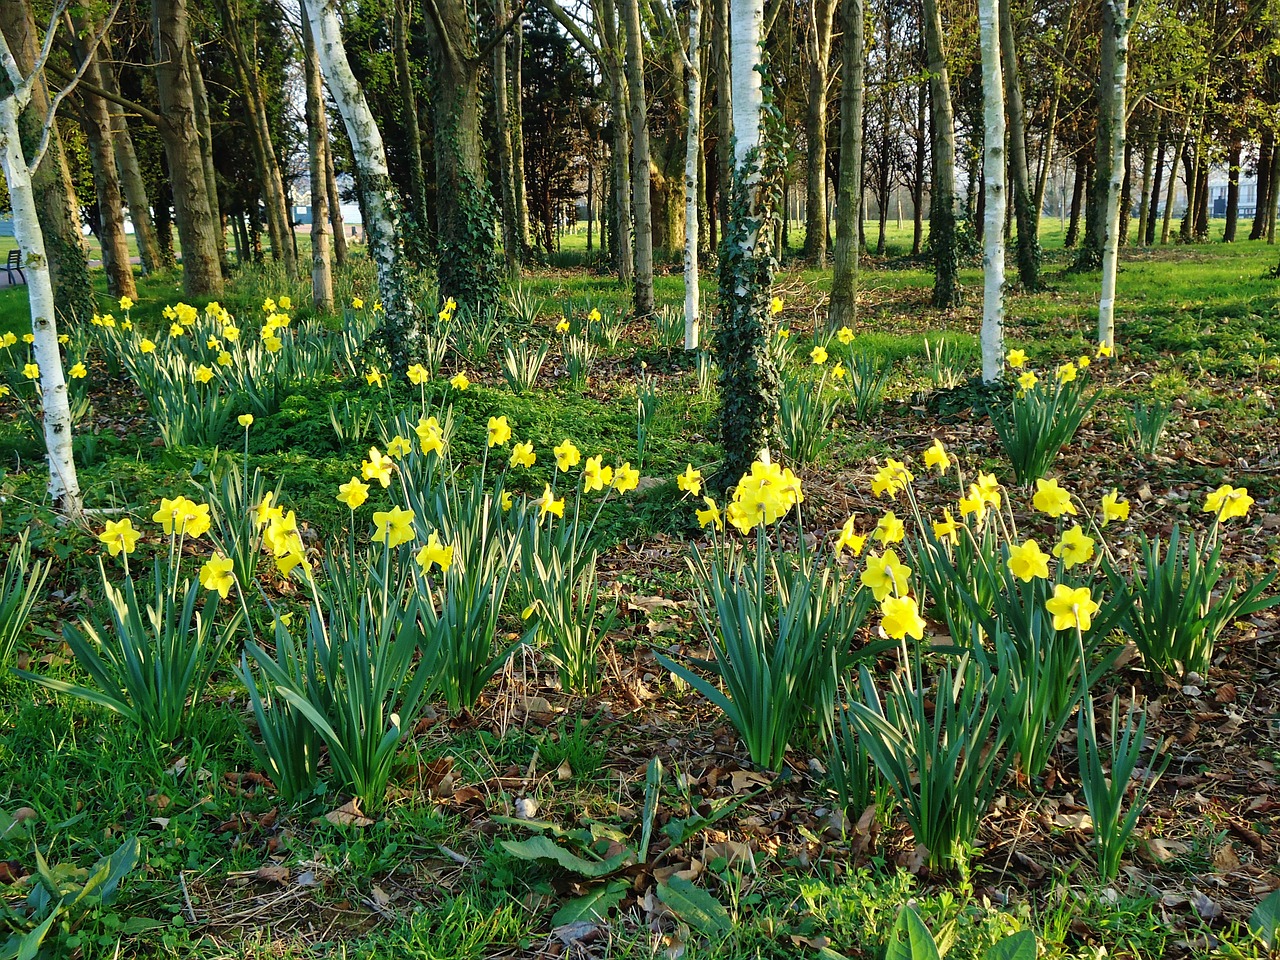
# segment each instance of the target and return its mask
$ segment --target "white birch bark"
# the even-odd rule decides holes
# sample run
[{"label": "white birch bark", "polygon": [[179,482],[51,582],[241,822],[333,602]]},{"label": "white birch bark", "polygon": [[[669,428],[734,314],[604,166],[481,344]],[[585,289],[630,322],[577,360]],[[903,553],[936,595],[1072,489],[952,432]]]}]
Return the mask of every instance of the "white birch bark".
[{"label": "white birch bark", "polygon": [[1098,323],[1098,341],[1108,347],[1114,348],[1114,310],[1120,230],[1120,202],[1125,164],[1127,64],[1130,28],[1141,6],[1141,0],[1135,6],[1133,17],[1129,15],[1128,0],[1106,0],[1115,34],[1114,72],[1112,78],[1103,78],[1103,82],[1111,81],[1112,163],[1105,204],[1106,230],[1102,262],[1102,274]]},{"label": "white birch bark", "polygon": [[[52,506],[67,518],[76,519],[82,514],[83,504],[73,457],[71,415],[58,338],[52,280],[32,182],[33,174],[48,143],[56,108],[65,92],[52,100],[40,142],[31,161],[25,154],[18,123],[21,112],[30,103],[33,78],[39,75],[49,54],[59,11],[56,11],[30,78],[23,78],[4,35],[0,32],[0,65],[5,75],[0,81],[7,89],[0,101],[0,163],[9,191],[15,239],[21,253],[27,283],[32,325],[34,361],[38,367],[47,461],[50,473],[48,492]],[[92,61],[101,33],[86,48],[84,64]],[[108,26],[119,5],[105,18]],[[72,84],[84,71],[83,63]]]},{"label": "white birch bark", "polygon": [[987,384],[1000,378],[1003,368],[1003,298],[1005,275],[1004,227],[1006,212],[1006,166],[1005,145],[1006,133],[1003,78],[1001,62],[998,0],[979,0],[978,13],[983,81],[984,133],[983,187],[984,191],[984,297],[981,333],[982,377]]},{"label": "white birch bark", "polygon": [[399,273],[400,269],[395,213],[397,205],[389,176],[384,143],[375,119],[351,67],[342,41],[340,20],[334,0],[307,0],[303,5],[309,21],[324,80],[342,116],[352,147],[353,157],[360,174],[360,184],[364,197],[365,227],[369,252],[374,262],[380,292],[387,315],[408,318],[408,304],[403,303]]},{"label": "white birch bark", "polygon": [[685,203],[686,209],[684,270],[685,290],[685,350],[695,350],[699,347],[700,325],[698,244],[699,240],[698,205],[699,161],[699,149],[701,137],[701,80],[699,47],[702,12],[701,0],[692,0],[689,10],[688,54],[685,58],[685,68],[688,80],[688,118],[685,165]]},{"label": "white birch bark", "polygon": [[757,68],[760,62],[764,7],[763,0],[730,0],[730,39],[731,111],[734,134],[734,168],[741,173],[750,173],[748,184],[759,179],[759,171],[750,172],[745,170],[748,154],[760,146],[762,114],[762,78]]}]

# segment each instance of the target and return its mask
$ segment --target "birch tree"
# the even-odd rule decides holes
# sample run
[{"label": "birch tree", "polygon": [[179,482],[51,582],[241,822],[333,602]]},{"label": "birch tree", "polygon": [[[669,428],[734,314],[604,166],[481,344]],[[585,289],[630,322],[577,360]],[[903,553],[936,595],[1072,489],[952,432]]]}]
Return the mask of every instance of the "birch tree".
[{"label": "birch tree", "polygon": [[1120,211],[1120,198],[1125,165],[1126,117],[1126,96],[1130,31],[1141,10],[1143,0],[1136,0],[1131,13],[1127,0],[1104,0],[1103,51],[1110,47],[1110,57],[1103,56],[1103,63],[1111,62],[1111,76],[1102,76],[1102,83],[1110,83],[1111,139],[1110,174],[1107,181],[1105,203],[1106,232],[1102,260],[1102,278],[1099,305],[1098,342],[1114,348],[1114,308],[1121,216],[1128,217],[1128,210]]},{"label": "birch tree", "polygon": [[57,0],[43,42],[31,68],[24,77],[2,31],[0,35],[0,165],[9,191],[15,237],[26,274],[32,326],[34,360],[39,370],[39,384],[49,476],[48,495],[55,509],[72,520],[82,515],[83,503],[73,457],[71,416],[58,339],[53,288],[33,183],[34,175],[51,142],[57,108],[94,58],[100,39],[113,20],[122,0],[116,0],[103,20],[100,32],[85,42],[81,64],[68,85],[49,101],[35,145],[25,146],[18,120],[30,103],[52,49],[57,25],[67,3]]},{"label": "birch tree", "polygon": [[729,224],[722,246],[719,289],[723,320],[715,340],[721,371],[720,431],[724,456],[719,477],[726,484],[738,481],[757,457],[768,459],[770,438],[776,419],[779,382],[768,345],[769,290],[775,262],[770,244],[773,233],[770,198],[775,170],[766,171],[766,150],[762,135],[764,102],[760,67],[763,29],[763,0],[730,0],[730,62],[731,104],[734,139]]},{"label": "birch tree", "polygon": [[330,260],[329,201],[326,179],[326,155],[329,148],[323,101],[323,87],[318,56],[308,20],[304,13],[301,19],[301,33],[306,93],[305,112],[308,142],[309,176],[311,198],[312,288],[314,305],[318,311],[327,312],[332,311],[334,294]]},{"label": "birch tree", "polygon": [[986,384],[998,380],[1003,370],[1003,298],[1005,274],[1004,226],[1006,211],[1006,182],[1004,80],[1002,74],[999,10],[1000,0],[978,0],[978,15],[983,83],[984,132],[983,184],[984,192],[984,296],[981,335],[982,379]]},{"label": "birch tree", "polygon": [[702,13],[701,0],[690,0],[688,11],[688,47],[681,47],[688,87],[688,112],[685,161],[685,241],[684,264],[685,299],[685,350],[696,350],[699,345],[699,165],[701,134],[701,77],[699,48]]},{"label": "birch tree", "polygon": [[305,0],[304,10],[309,22],[322,73],[341,115],[351,143],[363,204],[368,253],[375,266],[378,287],[386,317],[378,335],[395,371],[401,374],[417,355],[421,333],[419,317],[406,289],[398,220],[399,200],[390,178],[383,139],[363,92],[354,75],[342,41],[336,0]]}]

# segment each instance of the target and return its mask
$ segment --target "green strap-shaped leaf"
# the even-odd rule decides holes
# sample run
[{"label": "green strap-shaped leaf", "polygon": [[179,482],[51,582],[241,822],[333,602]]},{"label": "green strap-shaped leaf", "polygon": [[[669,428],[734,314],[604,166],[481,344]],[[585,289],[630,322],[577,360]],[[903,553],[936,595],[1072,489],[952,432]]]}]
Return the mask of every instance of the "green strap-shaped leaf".
[{"label": "green strap-shaped leaf", "polygon": [[614,880],[566,903],[553,916],[551,922],[553,928],[581,922],[598,923],[605,920],[609,911],[620,903],[626,894],[629,884],[624,880]]},{"label": "green strap-shaped leaf", "polygon": [[502,841],[503,848],[512,855],[520,859],[529,861],[548,860],[555,862],[567,870],[589,878],[604,877],[619,870],[631,855],[631,851],[625,851],[602,861],[588,861],[557,845],[551,838],[544,836],[536,836],[523,841]]},{"label": "green strap-shaped leaf", "polygon": [[941,960],[934,938],[914,908],[908,905],[903,907],[891,932],[884,960]]},{"label": "green strap-shaped leaf", "polygon": [[1269,949],[1277,946],[1280,942],[1280,890],[1277,890],[1261,901],[1251,914],[1248,923],[1250,930],[1263,938]]},{"label": "green strap-shaped leaf", "polygon": [[674,875],[665,883],[659,883],[656,890],[659,899],[694,928],[705,934],[726,934],[732,929],[732,922],[727,910],[713,895],[686,879]]}]

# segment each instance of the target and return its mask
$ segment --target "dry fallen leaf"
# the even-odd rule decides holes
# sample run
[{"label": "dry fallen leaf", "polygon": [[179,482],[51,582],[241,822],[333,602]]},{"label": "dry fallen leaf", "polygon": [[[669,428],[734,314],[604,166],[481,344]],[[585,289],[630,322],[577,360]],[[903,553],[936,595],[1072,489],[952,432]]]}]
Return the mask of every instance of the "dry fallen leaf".
[{"label": "dry fallen leaf", "polygon": [[375,821],[363,815],[356,800],[352,799],[342,806],[324,815],[324,819],[335,826],[349,826],[364,827],[372,825]]},{"label": "dry fallen leaf", "polygon": [[290,875],[290,870],[286,865],[269,863],[259,867],[255,874],[255,879],[266,882],[281,884],[288,882]]}]

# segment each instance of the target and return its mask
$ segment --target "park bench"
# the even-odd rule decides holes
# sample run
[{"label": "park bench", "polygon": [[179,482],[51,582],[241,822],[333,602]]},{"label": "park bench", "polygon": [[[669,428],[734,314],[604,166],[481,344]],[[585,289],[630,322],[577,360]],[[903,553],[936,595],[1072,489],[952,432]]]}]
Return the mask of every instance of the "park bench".
[{"label": "park bench", "polygon": [[16,249],[9,251],[6,264],[6,269],[9,283],[14,285],[14,272],[16,271],[21,278],[24,284],[26,279],[21,266],[21,258],[20,251]]}]

